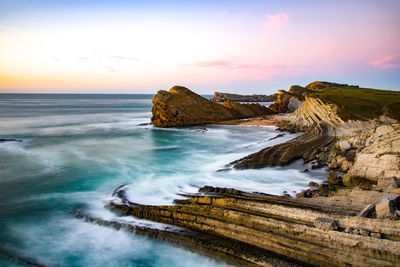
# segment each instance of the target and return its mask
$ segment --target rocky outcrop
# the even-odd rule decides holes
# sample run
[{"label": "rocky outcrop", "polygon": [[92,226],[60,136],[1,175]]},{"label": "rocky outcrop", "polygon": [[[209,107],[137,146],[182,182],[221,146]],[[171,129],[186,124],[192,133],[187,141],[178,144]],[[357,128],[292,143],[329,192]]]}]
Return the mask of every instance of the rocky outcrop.
[{"label": "rocky outcrop", "polygon": [[[125,216],[132,216],[181,227],[204,234],[211,249],[215,248],[213,242],[208,242],[208,238],[212,239],[230,240],[239,246],[247,245],[251,248],[257,248],[261,255],[267,255],[263,258],[254,255],[250,257],[244,253],[238,252],[235,259],[243,264],[255,266],[271,266],[271,261],[266,261],[269,255],[282,256],[286,261],[301,265],[330,266],[364,266],[368,265],[377,266],[392,266],[400,263],[400,220],[375,219],[357,216],[364,207],[351,205],[344,201],[340,202],[332,200],[332,205],[318,199],[296,199],[276,196],[251,194],[232,189],[208,187],[204,187],[199,190],[205,195],[190,195],[188,199],[176,201],[176,205],[170,206],[155,206],[143,205],[126,201],[112,201],[107,204],[108,208]],[[192,244],[195,248],[198,241],[193,237]],[[203,248],[200,242],[199,249]]]},{"label": "rocky outcrop", "polygon": [[154,105],[152,111],[153,115],[151,120],[154,125],[158,127],[178,127],[194,125],[198,125],[218,122],[226,120],[230,120],[253,117],[261,115],[273,114],[274,112],[267,107],[257,104],[241,104],[227,101],[222,105],[208,100],[204,98],[184,87],[176,86],[168,91],[160,90],[152,101]]},{"label": "rocky outcrop", "polygon": [[270,108],[279,113],[293,112],[294,111],[301,105],[301,101],[305,98],[304,97],[307,93],[307,92],[306,88],[296,85],[295,85],[290,88],[288,92],[284,90],[278,90],[279,94],[278,93],[277,99],[274,104],[271,105]]},{"label": "rocky outcrop", "polygon": [[[336,138],[331,136],[308,133],[284,143],[269,147],[238,160],[230,163],[231,166],[235,169],[256,169],[266,167],[281,166],[285,166],[299,159],[303,159],[306,163],[315,160],[319,161],[323,159],[319,157],[322,152],[328,151],[335,142]],[[318,165],[322,165],[321,161]]]},{"label": "rocky outcrop", "polygon": [[[356,184],[362,180],[367,180],[378,183],[382,186],[391,184],[387,180],[395,177],[400,178],[400,124],[393,124],[391,125],[382,125],[370,131],[366,134],[357,133],[355,137],[351,138],[351,145],[358,147],[359,151],[356,156],[353,165],[344,177],[344,183],[348,185]],[[392,183],[393,188],[399,187],[394,183]]]},{"label": "rocky outcrop", "polygon": [[231,94],[227,93],[215,92],[212,101],[219,102],[231,101],[234,102],[271,102],[276,100],[278,94],[268,95],[257,95],[255,94],[251,95],[247,95]]}]

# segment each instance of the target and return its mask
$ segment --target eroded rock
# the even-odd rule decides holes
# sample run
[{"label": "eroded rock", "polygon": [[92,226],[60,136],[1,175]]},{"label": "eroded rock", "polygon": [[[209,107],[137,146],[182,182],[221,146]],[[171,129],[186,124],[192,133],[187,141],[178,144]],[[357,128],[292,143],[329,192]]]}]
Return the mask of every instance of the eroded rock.
[{"label": "eroded rock", "polygon": [[256,104],[242,104],[231,102],[226,102],[222,105],[206,99],[184,87],[178,86],[174,86],[169,92],[160,90],[152,101],[153,105],[152,111],[153,115],[151,120],[154,125],[160,127],[178,127],[194,125],[198,125],[218,122],[228,120],[246,118],[276,113],[266,107]]}]

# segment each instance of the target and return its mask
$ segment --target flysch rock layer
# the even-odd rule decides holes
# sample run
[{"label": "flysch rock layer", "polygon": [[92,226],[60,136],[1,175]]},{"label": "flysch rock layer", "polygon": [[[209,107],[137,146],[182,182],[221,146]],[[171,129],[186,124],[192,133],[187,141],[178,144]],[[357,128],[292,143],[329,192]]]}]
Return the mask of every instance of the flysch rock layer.
[{"label": "flysch rock layer", "polygon": [[[233,250],[231,256],[235,255],[236,261],[246,265],[255,266],[275,266],[270,257],[277,263],[282,263],[277,255],[281,255],[283,262],[290,262],[300,265],[331,266],[398,266],[400,261],[400,220],[375,219],[367,218],[355,215],[360,211],[360,206],[339,205],[328,205],[316,199],[297,199],[276,196],[251,194],[232,189],[204,187],[199,190],[209,195],[193,195],[185,200],[177,200],[174,206],[159,206],[143,205],[126,201],[112,201],[107,204],[108,208],[125,216],[133,216],[150,220],[182,227],[197,232],[201,232],[208,238],[212,239],[231,240],[233,244],[238,244],[239,252]],[[245,253],[240,253],[240,246],[243,244],[260,249],[264,258]],[[208,242],[211,249],[215,246],[212,242]],[[199,240],[193,239],[193,245]]]},{"label": "flysch rock layer", "polygon": [[186,126],[208,124],[228,120],[247,118],[275,113],[275,112],[264,106],[257,104],[241,104],[229,101],[222,104],[222,105],[206,99],[184,87],[179,86],[175,86],[168,91],[161,90],[158,92],[153,100],[153,107],[152,111],[153,115],[151,119],[152,123],[158,127],[181,127]]},{"label": "flysch rock layer", "polygon": [[394,177],[400,178],[400,124],[393,124],[389,125],[383,125],[371,130],[366,134],[362,134],[357,138],[353,138],[353,144],[359,142],[364,143],[364,148],[357,153],[353,166],[350,169],[347,174],[344,175],[344,182],[350,185],[355,179],[366,179],[377,182]]}]

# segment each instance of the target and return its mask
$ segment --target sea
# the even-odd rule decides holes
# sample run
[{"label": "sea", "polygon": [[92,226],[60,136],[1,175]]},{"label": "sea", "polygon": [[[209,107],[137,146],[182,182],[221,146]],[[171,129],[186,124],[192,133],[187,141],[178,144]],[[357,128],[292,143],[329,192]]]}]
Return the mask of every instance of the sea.
[{"label": "sea", "polygon": [[249,192],[256,192],[282,195],[284,191],[292,195],[306,188],[310,181],[320,182],[326,177],[324,170],[302,172],[308,166],[298,161],[287,167],[264,168],[257,170],[222,170],[230,162],[262,149],[295,138],[298,134],[283,133],[282,137],[276,127],[222,126],[211,125],[194,127],[165,129],[153,127],[150,123],[153,95],[125,94],[121,95],[101,94],[0,94],[0,139],[15,139],[15,141],[0,142],[0,266],[25,266],[29,265],[50,266],[229,266],[222,261],[153,239],[89,223],[72,217],[72,211],[78,207],[83,208],[87,214],[110,220],[121,220],[133,224],[160,225],[130,217],[119,217],[103,207],[112,197],[112,191],[124,184],[130,201],[145,204],[172,204],[174,199],[183,198],[181,194],[196,193],[200,187],[206,185],[235,188]]}]

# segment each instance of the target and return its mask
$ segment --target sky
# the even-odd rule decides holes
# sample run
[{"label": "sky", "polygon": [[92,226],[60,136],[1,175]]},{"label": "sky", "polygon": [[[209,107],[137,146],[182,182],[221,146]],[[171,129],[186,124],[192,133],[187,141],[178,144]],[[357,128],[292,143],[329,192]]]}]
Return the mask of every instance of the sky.
[{"label": "sky", "polygon": [[304,86],[316,80],[353,84],[364,87],[394,90],[400,90],[400,0],[358,0],[313,1],[309,0],[255,1],[216,0],[190,1],[120,1],[84,0],[78,1],[0,0],[0,93],[151,93],[177,85],[185,86],[199,93],[207,94],[217,91],[247,94],[269,94],[296,84]]}]

